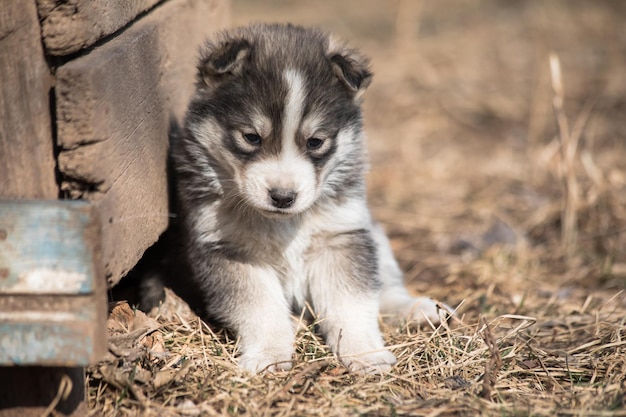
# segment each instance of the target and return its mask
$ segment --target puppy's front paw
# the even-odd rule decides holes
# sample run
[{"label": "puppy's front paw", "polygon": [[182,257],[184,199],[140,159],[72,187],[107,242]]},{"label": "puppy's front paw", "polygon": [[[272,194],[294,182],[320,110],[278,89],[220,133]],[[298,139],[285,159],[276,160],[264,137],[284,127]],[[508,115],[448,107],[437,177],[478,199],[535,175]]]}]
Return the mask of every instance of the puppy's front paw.
[{"label": "puppy's front paw", "polygon": [[272,372],[289,371],[292,367],[292,357],[294,350],[292,345],[279,348],[275,347],[262,349],[264,348],[251,350],[243,352],[238,361],[240,367],[249,372],[255,374],[262,372]]},{"label": "puppy's front paw", "polygon": [[362,326],[359,330],[353,329],[347,330],[346,332],[340,331],[337,340],[331,337],[328,341],[331,348],[346,368],[351,372],[362,374],[379,374],[390,370],[392,366],[396,363],[396,358],[384,345],[382,338],[378,329],[373,327],[368,333]]},{"label": "puppy's front paw", "polygon": [[380,374],[389,371],[396,362],[396,357],[388,350],[385,349],[380,351],[341,357],[342,362],[350,372],[361,374]]},{"label": "puppy's front paw", "polygon": [[428,322],[437,325],[445,321],[450,317],[454,315],[454,309],[445,304],[436,302],[436,301],[428,297],[414,297],[411,302],[406,304],[404,311],[405,318],[410,322],[421,324]]}]

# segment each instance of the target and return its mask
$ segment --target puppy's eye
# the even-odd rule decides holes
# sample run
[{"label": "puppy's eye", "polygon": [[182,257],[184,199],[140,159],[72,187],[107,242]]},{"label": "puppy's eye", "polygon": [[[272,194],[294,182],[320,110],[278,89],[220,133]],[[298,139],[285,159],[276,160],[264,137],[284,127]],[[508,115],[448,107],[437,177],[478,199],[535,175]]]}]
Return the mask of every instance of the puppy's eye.
[{"label": "puppy's eye", "polygon": [[316,150],[320,148],[323,145],[324,141],[323,139],[312,137],[307,140],[307,149],[312,150]]},{"label": "puppy's eye", "polygon": [[250,133],[246,134],[243,134],[244,139],[251,145],[260,146],[262,140],[260,136],[256,134]]}]

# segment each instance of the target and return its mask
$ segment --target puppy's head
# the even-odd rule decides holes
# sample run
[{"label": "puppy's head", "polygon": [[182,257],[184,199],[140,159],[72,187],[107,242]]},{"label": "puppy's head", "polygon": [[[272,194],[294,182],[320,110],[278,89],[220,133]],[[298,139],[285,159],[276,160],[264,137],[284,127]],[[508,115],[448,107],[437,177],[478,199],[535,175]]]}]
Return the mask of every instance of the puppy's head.
[{"label": "puppy's head", "polygon": [[219,177],[224,197],[233,199],[236,204],[252,208],[269,217],[289,216],[305,211],[322,198],[330,198],[350,192],[362,192],[364,158],[360,97],[371,81],[367,59],[354,50],[318,31],[290,25],[259,25],[223,32],[218,39],[207,44],[199,63],[196,94],[190,106],[187,118],[187,129],[200,150],[206,153]]}]

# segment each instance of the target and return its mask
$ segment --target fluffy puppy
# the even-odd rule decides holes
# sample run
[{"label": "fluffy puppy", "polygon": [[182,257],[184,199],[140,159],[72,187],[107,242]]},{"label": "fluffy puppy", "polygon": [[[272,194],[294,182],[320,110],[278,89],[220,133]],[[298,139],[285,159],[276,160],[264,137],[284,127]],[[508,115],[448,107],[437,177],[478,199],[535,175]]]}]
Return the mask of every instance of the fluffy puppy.
[{"label": "fluffy puppy", "polygon": [[[240,337],[240,366],[251,372],[285,370],[291,367],[295,333],[291,312],[300,313],[306,302],[315,310],[320,331],[329,347],[352,372],[377,372],[389,369],[395,362],[395,356],[385,348],[378,324],[379,313],[438,323],[442,317],[435,302],[427,298],[412,298],[407,292],[386,236],[372,220],[366,201],[365,175],[367,162],[360,98],[372,79],[367,59],[355,50],[317,30],[297,26],[258,24],[224,32],[206,44],[199,61],[196,91],[188,109],[182,135],[172,143],[171,152],[177,191],[178,235],[186,273],[196,290],[186,295],[195,299],[203,318],[223,323]],[[173,276],[172,286],[181,288],[179,277]]]}]

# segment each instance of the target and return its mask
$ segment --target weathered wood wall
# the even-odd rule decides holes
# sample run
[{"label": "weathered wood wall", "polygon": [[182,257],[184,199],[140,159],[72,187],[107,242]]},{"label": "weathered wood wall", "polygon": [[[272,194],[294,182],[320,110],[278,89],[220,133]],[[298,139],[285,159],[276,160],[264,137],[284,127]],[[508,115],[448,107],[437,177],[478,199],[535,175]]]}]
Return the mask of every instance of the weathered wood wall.
[{"label": "weathered wood wall", "polygon": [[[3,0],[0,14],[0,198],[79,198],[96,203],[102,222],[104,271],[110,286],[114,285],[135,263],[166,227],[168,221],[165,167],[168,131],[172,120],[180,121],[192,92],[198,48],[206,37],[228,23],[228,0],[114,0],[107,2],[92,0]],[[52,67],[47,64],[45,53],[51,57]]]},{"label": "weathered wood wall", "polygon": [[[58,158],[62,192],[72,198],[81,198],[95,203],[103,220],[103,255],[106,275],[110,285],[114,285],[136,262],[167,226],[168,218],[166,172],[167,133],[172,120],[180,120],[192,92],[198,48],[209,34],[222,27],[227,20],[225,1],[207,0],[170,0],[159,5],[117,35],[94,48],[90,53],[71,60],[57,69],[56,99]],[[55,44],[52,52],[73,51],[74,45],[89,42],[96,35],[82,34],[80,42],[71,37],[64,46],[57,37],[48,38],[44,19],[44,44]],[[55,17],[55,26],[65,27],[61,20],[89,22],[95,14],[90,10],[73,15],[64,12]],[[125,18],[132,17],[149,2],[138,2],[135,9],[127,10],[107,20],[110,27],[123,27]],[[106,30],[95,22],[80,24],[81,28],[93,27],[98,33]],[[94,3],[85,1],[87,9],[95,7]],[[59,30],[49,30],[56,35]]]},{"label": "weathered wood wall", "polygon": [[53,150],[53,140],[49,93],[54,81],[46,61],[41,43],[39,23],[35,2],[20,0],[2,0],[0,7],[0,198],[24,198],[55,199],[59,196],[55,177],[55,162]]},{"label": "weathered wood wall", "polygon": [[92,45],[97,41],[115,32],[132,21],[138,15],[148,10],[157,4],[160,0],[109,0],[105,1],[93,0],[69,0],[65,1],[51,0],[36,0],[41,22],[41,32],[47,53],[58,56],[71,54]]}]

